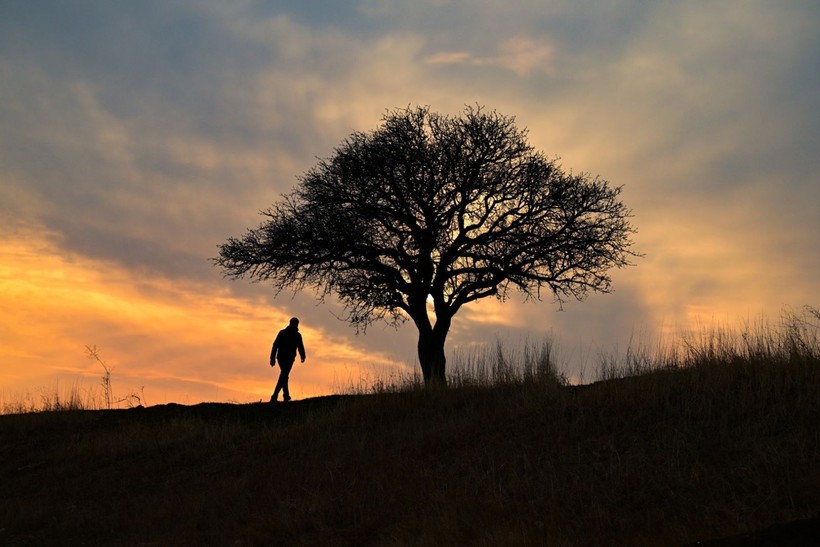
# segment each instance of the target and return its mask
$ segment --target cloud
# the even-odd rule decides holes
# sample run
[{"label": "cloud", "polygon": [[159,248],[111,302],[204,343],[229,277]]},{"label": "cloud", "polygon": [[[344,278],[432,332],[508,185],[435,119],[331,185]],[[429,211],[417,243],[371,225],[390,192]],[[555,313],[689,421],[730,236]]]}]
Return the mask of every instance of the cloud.
[{"label": "cloud", "polygon": [[497,52],[489,57],[477,56],[465,51],[444,51],[435,53],[427,57],[426,62],[433,64],[451,65],[456,64],[465,64],[480,67],[496,67],[513,72],[519,76],[526,76],[534,72],[539,71],[548,73],[552,71],[552,62],[554,55],[554,48],[546,40],[521,37],[514,37],[506,40],[500,44]]}]

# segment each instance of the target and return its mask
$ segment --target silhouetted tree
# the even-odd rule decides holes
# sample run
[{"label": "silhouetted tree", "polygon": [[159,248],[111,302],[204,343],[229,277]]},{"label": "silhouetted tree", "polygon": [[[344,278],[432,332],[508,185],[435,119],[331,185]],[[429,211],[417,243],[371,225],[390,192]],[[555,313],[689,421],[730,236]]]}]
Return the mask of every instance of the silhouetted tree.
[{"label": "silhouetted tree", "polygon": [[221,245],[216,261],[227,277],[272,281],[276,289],[314,287],[321,299],[335,293],[345,306],[346,320],[361,329],[378,319],[396,325],[409,317],[418,329],[418,355],[425,382],[445,382],[445,342],[453,317],[463,305],[490,296],[505,300],[511,288],[539,301],[546,288],[560,304],[567,296],[582,300],[590,291],[609,292],[611,284],[608,269],[629,264],[632,229],[629,210],[619,201],[620,188],[586,174],[567,173],[527,143],[527,132],[516,127],[514,118],[470,106],[458,117],[437,114],[422,106],[387,112],[376,131],[353,133],[338,146],[330,159],[322,160],[299,179],[296,189],[262,214],[268,218],[259,227]]}]

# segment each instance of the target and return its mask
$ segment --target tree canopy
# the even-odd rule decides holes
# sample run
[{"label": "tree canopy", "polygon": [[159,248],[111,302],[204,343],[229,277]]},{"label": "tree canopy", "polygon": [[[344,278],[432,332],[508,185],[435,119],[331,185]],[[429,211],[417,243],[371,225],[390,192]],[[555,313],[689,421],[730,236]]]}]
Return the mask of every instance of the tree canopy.
[{"label": "tree canopy", "polygon": [[[467,107],[459,116],[438,115],[425,106],[388,111],[377,130],[353,133],[302,177],[294,190],[262,213],[266,218],[260,226],[222,244],[216,262],[227,276],[272,282],[278,290],[314,288],[321,298],[335,294],[345,307],[348,322],[362,328],[379,319],[395,324],[410,318],[419,330],[419,360],[425,381],[445,382],[444,343],[454,315],[466,304],[490,296],[503,300],[516,290],[527,299],[541,300],[545,291],[560,303],[570,298],[581,300],[591,292],[611,291],[610,269],[630,264],[632,237],[631,213],[620,200],[621,188],[584,173],[568,173],[528,143],[526,130],[517,128],[514,118],[478,107]],[[435,317],[427,313],[430,301]]]}]

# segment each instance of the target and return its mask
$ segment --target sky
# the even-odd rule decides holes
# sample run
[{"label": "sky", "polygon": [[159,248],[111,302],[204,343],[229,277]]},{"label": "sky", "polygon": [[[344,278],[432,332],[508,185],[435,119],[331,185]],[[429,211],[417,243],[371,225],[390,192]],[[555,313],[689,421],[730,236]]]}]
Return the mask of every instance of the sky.
[{"label": "sky", "polygon": [[622,200],[633,211],[635,266],[613,271],[613,292],[566,303],[483,300],[459,311],[448,338],[448,354],[457,356],[498,340],[510,349],[551,339],[559,366],[573,381],[592,381],[601,356],[623,352],[631,344],[668,339],[711,324],[736,325],[820,302],[820,5],[815,0],[757,1],[416,0],[255,1],[189,0],[105,1],[5,0],[0,3],[0,401],[77,386],[90,396],[99,392],[102,368],[84,349],[93,346],[110,369],[114,396],[140,392],[146,404],[268,400],[277,375],[267,364],[272,339],[291,316],[299,316],[309,358],[292,371],[291,390],[296,398],[333,393],[374,379],[405,374],[417,368],[413,323],[395,329],[377,324],[360,334],[340,319],[342,311],[334,300],[319,303],[310,291],[276,294],[269,285],[225,279],[211,261],[224,241],[262,223],[259,213],[291,191],[302,175],[352,132],[374,130],[387,110],[421,105],[452,116],[477,103],[514,118],[535,147],[570,171],[591,173],[623,188]]}]

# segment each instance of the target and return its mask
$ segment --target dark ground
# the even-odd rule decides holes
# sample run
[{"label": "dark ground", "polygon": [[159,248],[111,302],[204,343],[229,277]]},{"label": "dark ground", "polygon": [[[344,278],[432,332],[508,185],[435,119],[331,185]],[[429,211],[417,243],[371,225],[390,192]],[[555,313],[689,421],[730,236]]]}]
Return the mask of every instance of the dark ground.
[{"label": "dark ground", "polygon": [[0,416],[0,545],[700,545],[717,546],[820,545],[820,436],[818,432],[820,375],[814,366],[790,370],[738,368],[727,375],[692,371],[664,373],[573,388],[533,383],[424,392],[324,397],[282,404],[232,404],[166,405],[125,410],[48,412]]}]

